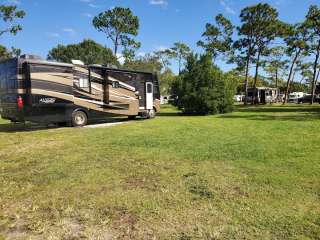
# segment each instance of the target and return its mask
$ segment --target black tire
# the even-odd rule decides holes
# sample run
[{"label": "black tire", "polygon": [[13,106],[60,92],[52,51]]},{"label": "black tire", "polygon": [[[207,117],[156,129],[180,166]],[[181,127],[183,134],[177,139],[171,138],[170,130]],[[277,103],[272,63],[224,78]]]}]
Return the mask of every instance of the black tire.
[{"label": "black tire", "polygon": [[79,110],[72,112],[72,126],[75,127],[81,127],[87,125],[88,121],[88,119],[87,114],[83,111]]},{"label": "black tire", "polygon": [[57,126],[60,127],[67,127],[67,122],[61,122],[57,123]]},{"label": "black tire", "polygon": [[135,120],[136,118],[136,116],[128,116],[128,120]]},{"label": "black tire", "polygon": [[156,112],[153,108],[152,110],[149,110],[147,114],[147,118],[150,119],[152,119],[156,117]]}]

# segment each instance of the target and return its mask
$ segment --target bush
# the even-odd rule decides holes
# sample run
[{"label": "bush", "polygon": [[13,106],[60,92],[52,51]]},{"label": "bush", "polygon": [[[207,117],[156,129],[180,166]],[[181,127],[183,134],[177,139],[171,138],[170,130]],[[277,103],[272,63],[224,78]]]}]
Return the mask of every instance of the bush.
[{"label": "bush", "polygon": [[223,73],[220,69],[213,65],[212,59],[211,55],[206,54],[200,56],[192,54],[188,58],[185,70],[180,75],[177,80],[173,83],[172,87],[173,95],[177,96],[177,100],[175,104],[186,114],[201,114],[199,115],[224,113],[232,111],[233,107],[234,84],[231,85],[227,75]]}]

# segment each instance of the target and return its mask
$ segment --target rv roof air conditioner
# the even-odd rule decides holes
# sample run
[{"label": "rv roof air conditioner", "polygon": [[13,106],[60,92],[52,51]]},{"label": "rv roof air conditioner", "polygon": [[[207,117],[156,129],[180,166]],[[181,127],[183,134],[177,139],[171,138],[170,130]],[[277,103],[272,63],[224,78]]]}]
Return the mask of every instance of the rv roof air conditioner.
[{"label": "rv roof air conditioner", "polygon": [[84,62],[83,62],[80,60],[71,60],[72,64],[76,65],[80,65],[84,66],[85,65]]}]

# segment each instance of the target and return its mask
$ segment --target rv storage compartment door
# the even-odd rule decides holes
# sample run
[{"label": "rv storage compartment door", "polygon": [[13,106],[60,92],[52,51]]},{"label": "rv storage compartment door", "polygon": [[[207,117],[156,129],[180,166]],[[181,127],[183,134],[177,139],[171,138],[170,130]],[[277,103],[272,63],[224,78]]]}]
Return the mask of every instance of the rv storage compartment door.
[{"label": "rv storage compartment door", "polygon": [[146,85],[146,109],[150,110],[153,109],[153,83],[149,82],[147,82]]}]

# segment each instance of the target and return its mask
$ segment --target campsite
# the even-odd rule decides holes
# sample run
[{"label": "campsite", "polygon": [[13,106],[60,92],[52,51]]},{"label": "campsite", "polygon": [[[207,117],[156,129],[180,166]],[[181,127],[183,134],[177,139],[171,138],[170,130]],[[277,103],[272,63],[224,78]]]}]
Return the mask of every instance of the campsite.
[{"label": "campsite", "polygon": [[318,144],[320,137],[318,133],[320,108],[305,106],[239,108],[236,112],[222,116],[206,116],[202,117],[180,116],[173,107],[164,107],[162,115],[151,121],[139,121],[109,128],[87,129],[60,128],[37,131],[15,131],[3,120],[0,125],[1,187],[1,233],[9,239],[57,239],[79,239],[83,238],[106,239],[143,239],[236,239],[318,239],[320,232],[319,215],[320,211],[319,200],[320,173]]},{"label": "campsite", "polygon": [[0,240],[178,240],[275,239],[320,240],[320,6],[317,0],[294,1],[222,0],[184,1],[176,0],[71,0],[59,1],[15,0],[0,0]]}]

